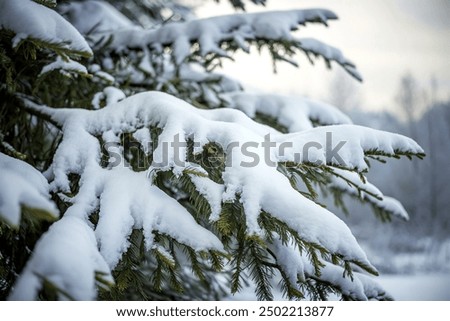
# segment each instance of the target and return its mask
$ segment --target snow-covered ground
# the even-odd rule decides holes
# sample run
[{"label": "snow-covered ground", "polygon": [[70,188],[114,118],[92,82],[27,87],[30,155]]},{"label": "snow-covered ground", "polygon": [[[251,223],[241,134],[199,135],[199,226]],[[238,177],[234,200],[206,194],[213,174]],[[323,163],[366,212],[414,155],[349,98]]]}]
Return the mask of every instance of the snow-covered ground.
[{"label": "snow-covered ground", "polygon": [[434,273],[432,272],[428,274],[408,275],[384,275],[377,278],[379,283],[398,301],[445,301],[450,300],[450,273],[446,274],[442,273]]}]

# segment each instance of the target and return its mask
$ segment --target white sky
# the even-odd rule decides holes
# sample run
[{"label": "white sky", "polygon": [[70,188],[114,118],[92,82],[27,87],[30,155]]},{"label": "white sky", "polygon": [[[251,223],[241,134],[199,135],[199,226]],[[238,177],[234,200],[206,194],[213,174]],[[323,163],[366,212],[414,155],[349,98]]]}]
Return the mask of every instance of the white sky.
[{"label": "white sky", "polygon": [[[450,99],[450,0],[268,0],[266,8],[248,4],[248,12],[267,10],[285,10],[303,8],[325,8],[333,10],[341,19],[331,22],[329,28],[311,24],[301,29],[298,35],[302,37],[313,37],[342,49],[345,55],[356,64],[364,78],[364,82],[356,85],[363,99],[363,107],[374,110],[395,108],[394,98],[398,89],[400,77],[407,72],[418,78],[423,86],[429,86],[431,76],[437,77],[438,85],[438,97],[442,99]],[[320,59],[312,68],[305,58],[299,55],[297,60],[300,64],[300,70],[284,63],[278,64],[278,73],[274,76],[269,56],[260,57],[255,49],[251,55],[239,54],[234,62],[225,62],[223,72],[239,80],[247,87],[273,93],[306,95],[323,100],[327,100],[330,84],[339,66],[334,65],[332,70],[328,71]],[[234,12],[226,0],[222,0],[218,6],[212,0],[197,9],[197,15],[203,17],[226,14]]]}]

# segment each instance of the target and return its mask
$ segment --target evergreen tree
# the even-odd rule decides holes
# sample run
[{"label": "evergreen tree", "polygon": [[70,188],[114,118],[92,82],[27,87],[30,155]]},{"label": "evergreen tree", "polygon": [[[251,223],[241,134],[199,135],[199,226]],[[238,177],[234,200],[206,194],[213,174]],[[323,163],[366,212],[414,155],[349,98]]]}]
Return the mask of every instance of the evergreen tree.
[{"label": "evergreen tree", "polygon": [[[369,159],[384,161],[385,157],[423,156],[423,150],[410,138],[355,125],[335,107],[316,101],[272,95],[253,95],[245,93],[238,82],[215,72],[221,62],[237,51],[249,52],[251,46],[270,52],[274,62],[284,61],[296,65],[293,56],[301,51],[311,59],[322,57],[329,66],[335,62],[356,79],[362,80],[354,65],[337,49],[313,39],[298,38],[291,32],[308,23],[326,24],[337,17],[332,11],[317,9],[234,15],[194,20],[188,8],[173,1],[75,1],[29,0],[0,0],[0,220],[0,291],[2,299],[220,299],[253,283],[257,299],[272,299],[276,287],[289,299],[326,299],[331,292],[349,300],[386,299],[391,297],[367,274],[378,275],[344,222],[321,205],[318,192],[328,193],[343,207],[342,196],[348,194],[371,204],[381,219],[388,220],[392,215],[408,218],[400,202],[384,195],[363,177],[369,168]],[[232,1],[235,8],[244,9],[245,1]]]}]

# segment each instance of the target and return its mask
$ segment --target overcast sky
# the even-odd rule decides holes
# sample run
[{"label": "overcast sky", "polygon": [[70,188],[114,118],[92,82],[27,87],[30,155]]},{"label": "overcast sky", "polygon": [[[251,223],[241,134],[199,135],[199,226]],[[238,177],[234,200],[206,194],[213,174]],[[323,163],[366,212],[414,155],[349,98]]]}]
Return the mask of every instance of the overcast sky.
[{"label": "overcast sky", "polygon": [[[433,75],[438,81],[440,99],[450,99],[450,0],[268,0],[266,8],[249,5],[247,11],[276,10],[285,10],[303,8],[325,8],[333,10],[339,17],[338,21],[331,22],[329,27],[309,25],[298,32],[298,36],[313,37],[342,49],[345,55],[356,64],[364,79],[363,84],[356,84],[356,90],[360,90],[364,109],[395,109],[394,100],[401,76],[407,72],[418,78],[423,86],[428,86]],[[227,74],[239,79],[248,87],[274,93],[306,95],[325,100],[329,97],[330,83],[335,76],[338,65],[329,72],[325,67],[323,61],[318,61],[312,68],[304,57],[299,57],[300,69],[294,68],[286,64],[279,64],[277,75],[273,75],[269,57],[254,58],[259,54],[254,50],[252,55],[239,54],[235,62],[226,63],[224,70]],[[233,12],[227,1],[222,0],[220,6],[211,1],[197,10],[197,14],[202,17],[224,14]]]}]

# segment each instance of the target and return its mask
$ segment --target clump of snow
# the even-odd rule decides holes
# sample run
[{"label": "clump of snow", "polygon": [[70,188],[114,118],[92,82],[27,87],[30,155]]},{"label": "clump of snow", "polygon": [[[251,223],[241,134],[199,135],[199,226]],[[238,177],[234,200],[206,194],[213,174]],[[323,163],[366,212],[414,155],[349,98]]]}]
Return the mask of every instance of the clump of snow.
[{"label": "clump of snow", "polygon": [[89,72],[94,75],[94,81],[98,79],[101,79],[106,81],[112,84],[115,82],[115,78],[110,74],[102,70],[100,66],[97,64],[93,64],[89,66]]},{"label": "clump of snow", "polygon": [[149,129],[145,127],[142,128],[137,130],[133,133],[133,138],[135,138],[140,144],[145,154],[147,154],[147,155],[152,152],[152,143],[151,134]]},{"label": "clump of snow", "polygon": [[104,98],[104,93],[102,92],[97,92],[93,97],[92,102],[91,100],[91,105],[92,105],[94,109],[100,109],[101,107],[101,102]]},{"label": "clump of snow", "polygon": [[277,262],[280,266],[289,279],[291,284],[296,285],[298,281],[305,281],[306,279],[304,261],[305,261],[302,257],[297,246],[291,243],[287,244],[283,244],[279,241],[279,237],[274,237],[275,241],[270,245],[271,250],[275,253]]},{"label": "clump of snow", "polygon": [[55,11],[33,1],[29,0],[16,0],[12,1],[0,1],[0,28],[11,30],[17,35],[13,40],[13,47],[17,46],[23,39],[31,38],[58,45],[69,50],[75,51],[87,55],[92,55],[92,51],[83,36],[68,22]]},{"label": "clump of snow", "polygon": [[[9,298],[11,300],[35,300],[42,287],[43,278],[65,292],[59,293],[58,297],[61,301],[71,299],[78,300],[94,300],[98,294],[95,279],[95,273],[103,273],[102,278],[107,281],[114,282],[110,271],[105,261],[98,251],[96,238],[92,229],[85,220],[71,216],[65,216],[60,220],[53,224],[37,243],[31,257],[17,281]],[[65,294],[69,294],[68,298]]]},{"label": "clump of snow", "polygon": [[99,92],[95,94],[92,100],[92,106],[96,109],[100,109],[101,107],[101,102],[104,101],[106,106],[109,105],[113,104],[119,101],[124,99],[126,97],[122,90],[112,86],[109,86],[104,88],[102,92]]},{"label": "clump of snow", "polygon": [[211,209],[210,221],[214,222],[219,219],[222,207],[222,196],[224,192],[224,188],[223,185],[216,183],[207,177],[203,177],[194,175],[190,175],[191,181],[195,186],[197,191],[207,200],[210,205]]},{"label": "clump of snow", "polygon": [[95,233],[99,242],[100,252],[110,267],[114,268],[128,247],[128,238],[133,228],[144,230],[146,249],[150,250],[153,246],[153,231],[157,231],[172,237],[181,243],[185,244],[199,251],[211,249],[222,250],[222,244],[213,234],[196,223],[193,217],[180,204],[156,187],[148,180],[145,172],[136,173],[126,168],[115,168],[104,173],[105,178],[100,196],[100,218]]},{"label": "clump of snow", "polygon": [[59,56],[57,56],[56,61],[53,62],[43,67],[40,74],[41,75],[48,73],[54,70],[60,70],[61,74],[65,74],[68,72],[74,72],[82,74],[86,74],[88,73],[86,67],[77,62],[70,59],[71,58],[66,58],[64,59]]},{"label": "clump of snow", "polygon": [[30,165],[22,161],[6,155],[0,152],[0,218],[4,220],[9,224],[16,226],[20,225],[21,211],[21,206],[26,206],[33,209],[38,209],[44,211],[57,218],[59,214],[54,204],[50,199],[48,182],[42,175],[42,174]]},{"label": "clump of snow", "polygon": [[166,260],[167,260],[173,264],[175,264],[175,260],[174,258],[169,251],[166,250],[163,246],[159,245],[154,245],[152,249],[157,251],[160,255],[164,256]]},{"label": "clump of snow", "polygon": [[106,105],[110,105],[118,102],[126,98],[126,97],[122,90],[119,89],[115,87],[109,86],[105,88],[103,92],[104,92],[106,101]]}]

